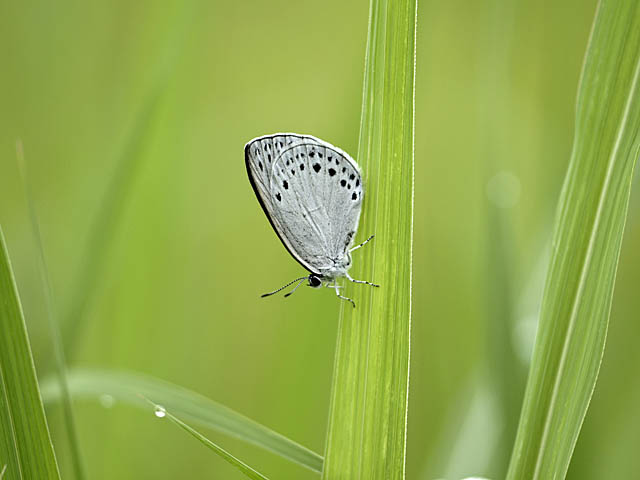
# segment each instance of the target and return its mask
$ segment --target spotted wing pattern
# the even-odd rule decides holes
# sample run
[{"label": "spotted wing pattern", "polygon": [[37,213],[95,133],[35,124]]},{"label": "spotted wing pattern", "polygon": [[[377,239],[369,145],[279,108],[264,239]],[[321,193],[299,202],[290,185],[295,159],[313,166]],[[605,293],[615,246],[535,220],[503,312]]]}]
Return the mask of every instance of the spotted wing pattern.
[{"label": "spotted wing pattern", "polygon": [[311,136],[294,134],[275,134],[256,138],[245,145],[245,158],[248,174],[255,192],[274,229],[285,246],[295,259],[311,272],[321,275],[343,257],[351,244],[357,230],[364,191],[358,166],[346,153],[328,143]]}]

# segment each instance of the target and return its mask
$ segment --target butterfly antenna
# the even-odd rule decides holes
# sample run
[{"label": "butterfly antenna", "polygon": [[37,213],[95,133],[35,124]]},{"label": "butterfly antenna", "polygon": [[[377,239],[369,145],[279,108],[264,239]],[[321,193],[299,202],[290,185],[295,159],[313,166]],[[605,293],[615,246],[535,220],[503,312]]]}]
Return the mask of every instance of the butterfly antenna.
[{"label": "butterfly antenna", "polygon": [[294,293],[297,289],[304,281],[308,279],[308,277],[303,277],[299,282],[294,288],[293,290],[284,295],[285,298],[289,296]]},{"label": "butterfly antenna", "polygon": [[261,299],[262,298],[273,295],[287,288],[291,285],[297,282],[300,282],[294,289],[293,291],[286,295],[284,296],[287,296],[294,292],[302,282],[303,281],[308,279],[310,277],[306,276],[305,277],[301,277],[294,280],[281,287],[274,291],[261,295]]}]

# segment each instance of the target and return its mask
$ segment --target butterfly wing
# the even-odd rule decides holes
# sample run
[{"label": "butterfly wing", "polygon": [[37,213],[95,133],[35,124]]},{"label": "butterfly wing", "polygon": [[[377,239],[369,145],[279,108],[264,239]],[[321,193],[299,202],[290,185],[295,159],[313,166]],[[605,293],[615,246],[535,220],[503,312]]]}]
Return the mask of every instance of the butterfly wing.
[{"label": "butterfly wing", "polygon": [[277,134],[255,138],[245,146],[245,159],[249,178],[256,194],[272,226],[287,249],[296,260],[309,271],[321,275],[335,265],[336,261],[342,258],[351,244],[358,225],[363,194],[362,179],[356,163],[344,152],[328,143],[311,136],[294,134]]}]

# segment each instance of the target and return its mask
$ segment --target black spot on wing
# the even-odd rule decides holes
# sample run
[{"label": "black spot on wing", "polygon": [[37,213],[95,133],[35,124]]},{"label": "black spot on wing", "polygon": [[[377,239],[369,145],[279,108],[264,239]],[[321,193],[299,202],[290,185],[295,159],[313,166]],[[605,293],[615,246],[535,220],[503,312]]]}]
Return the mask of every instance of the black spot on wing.
[{"label": "black spot on wing", "polygon": [[321,167],[319,163],[315,163],[313,166],[314,171],[317,173],[321,170]]}]

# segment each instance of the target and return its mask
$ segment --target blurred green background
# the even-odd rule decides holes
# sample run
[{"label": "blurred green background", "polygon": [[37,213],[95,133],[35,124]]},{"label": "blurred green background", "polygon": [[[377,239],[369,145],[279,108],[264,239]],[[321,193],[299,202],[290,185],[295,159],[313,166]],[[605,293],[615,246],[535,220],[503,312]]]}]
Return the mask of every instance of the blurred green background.
[{"label": "blurred green background", "polygon": [[[151,374],[197,391],[323,453],[339,305],[330,291],[299,290],[291,299],[258,297],[302,273],[270,229],[247,181],[243,158],[243,143],[256,136],[283,130],[314,134],[356,155],[369,2],[283,2],[152,2],[0,1],[0,216],[15,270],[39,375],[51,373],[50,337],[27,208],[15,157],[15,139],[22,138],[54,289],[56,308],[62,315],[84,302],[82,319],[64,333],[76,346],[67,353],[72,366],[130,369]],[[504,475],[517,422],[556,204],[571,150],[576,89],[596,0],[453,2],[423,1],[419,4],[416,95],[414,294],[407,475],[412,480],[484,475],[497,479]],[[640,390],[638,338],[640,301],[640,183],[636,174],[602,370],[569,473],[571,479],[635,478],[640,470]],[[130,406],[76,402],[80,440],[90,478],[245,478],[176,427]],[[78,274],[89,261],[91,232],[106,220],[98,215],[122,162],[129,187],[116,214],[103,267],[93,270],[86,296],[77,299]],[[273,479],[314,479],[314,473],[218,433],[206,432],[212,439]],[[58,408],[47,409],[62,470],[70,479],[71,471]],[[153,97],[158,102],[144,121]]]}]

